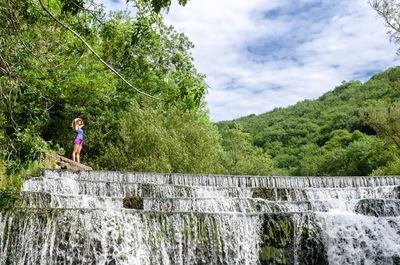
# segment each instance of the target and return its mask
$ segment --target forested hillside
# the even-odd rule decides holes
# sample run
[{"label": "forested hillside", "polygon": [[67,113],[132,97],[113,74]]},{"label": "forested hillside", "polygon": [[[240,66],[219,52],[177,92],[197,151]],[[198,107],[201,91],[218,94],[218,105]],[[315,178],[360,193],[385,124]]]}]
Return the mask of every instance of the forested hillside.
[{"label": "forested hillside", "polygon": [[396,67],[376,75],[364,83],[358,81],[344,82],[332,91],[325,94],[316,100],[306,100],[286,108],[278,108],[258,116],[252,115],[232,121],[219,122],[218,126],[222,134],[233,129],[249,134],[253,146],[261,148],[272,157],[275,166],[281,174],[302,175],[357,175],[380,174],[400,174],[400,168],[399,160],[400,134],[400,68]]}]

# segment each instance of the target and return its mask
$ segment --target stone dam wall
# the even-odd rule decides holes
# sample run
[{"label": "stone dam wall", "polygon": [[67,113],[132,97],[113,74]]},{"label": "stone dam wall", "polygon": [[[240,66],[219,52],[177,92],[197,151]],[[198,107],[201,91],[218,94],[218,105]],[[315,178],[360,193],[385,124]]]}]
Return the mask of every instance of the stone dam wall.
[{"label": "stone dam wall", "polygon": [[140,173],[93,171],[45,170],[39,176],[26,179],[23,183],[20,202],[14,210],[0,212],[0,265],[17,264],[191,264],[358,264],[400,264],[400,176],[368,177],[277,177],[229,176]]}]

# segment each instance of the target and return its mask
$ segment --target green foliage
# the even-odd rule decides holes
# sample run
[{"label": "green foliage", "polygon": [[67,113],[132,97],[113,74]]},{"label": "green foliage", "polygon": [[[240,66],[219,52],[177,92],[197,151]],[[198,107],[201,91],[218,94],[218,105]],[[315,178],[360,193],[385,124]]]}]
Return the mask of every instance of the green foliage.
[{"label": "green foliage", "polygon": [[[172,1],[170,0],[127,0],[127,2],[135,2],[138,4],[144,4],[149,6],[153,12],[159,13],[164,10],[168,10],[171,5]],[[188,0],[179,0],[177,1],[180,5],[184,6],[187,4]]]},{"label": "green foliage", "polygon": [[315,101],[305,100],[287,108],[280,108],[257,116],[253,115],[232,121],[219,122],[217,125],[223,137],[233,126],[239,126],[250,135],[247,136],[253,147],[261,147],[270,155],[275,166],[293,175],[366,175],[378,172],[395,172],[396,164],[398,157],[400,137],[399,133],[400,125],[400,68],[396,67],[375,75],[368,82],[344,82],[332,91],[325,94]]},{"label": "green foliage", "polygon": [[329,150],[323,156],[322,160],[319,165],[318,175],[366,175],[371,174],[373,170],[386,165],[389,161],[393,161],[396,157],[395,151],[394,147],[385,142],[385,141],[374,136],[365,135],[360,139],[351,143],[345,148],[341,147]]},{"label": "green foliage", "polygon": [[330,133],[330,138],[324,145],[324,147],[328,150],[333,150],[337,148],[344,148],[347,146],[351,143],[361,138],[362,137],[362,133],[358,130],[355,131],[351,133],[348,130],[342,129],[338,130],[335,130]]},{"label": "green foliage", "polygon": [[394,147],[386,143],[385,141],[374,136],[365,136],[359,140],[352,143],[346,148],[346,154],[345,158],[348,162],[346,170],[342,173],[346,173],[350,175],[367,175],[371,173],[374,169],[385,165],[389,161],[393,161],[395,158],[396,151]]},{"label": "green foliage", "polygon": [[3,187],[5,187],[6,183],[6,168],[5,163],[3,159],[0,159],[0,188]]},{"label": "green foliage", "polygon": [[[99,159],[106,151],[107,145],[120,139],[118,128],[120,120],[132,102],[140,102],[144,99],[112,73],[70,32],[61,27],[45,14],[37,2],[18,0],[12,1],[0,0],[0,46],[0,154],[6,166],[8,175],[16,177],[33,163],[40,160],[49,149],[61,149],[70,154],[74,132],[70,127],[71,120],[76,117],[85,119],[85,144],[82,154],[82,161],[98,168]],[[184,35],[176,32],[173,27],[164,25],[162,17],[148,8],[149,1],[137,1],[135,5],[138,11],[134,18],[122,13],[115,13],[108,16],[97,6],[88,11],[84,0],[51,0],[43,2],[52,13],[75,30],[111,65],[136,87],[162,99],[148,104],[147,109],[158,113],[178,111],[182,113],[193,113],[193,120],[199,121],[196,125],[197,131],[217,135],[216,130],[207,122],[200,122],[204,117],[204,98],[207,88],[203,75],[196,72],[190,50],[194,46]],[[189,171],[191,158],[187,158],[181,171]],[[194,171],[202,170],[206,166],[193,163]],[[181,125],[175,133],[188,129]],[[168,2],[160,2],[162,8],[168,7]],[[190,140],[174,137],[175,142]],[[144,153],[148,150],[145,143],[142,148]],[[201,143],[194,148],[201,151]],[[178,162],[171,163],[175,169]],[[177,149],[180,143],[175,143]]]},{"label": "green foliage", "polygon": [[273,168],[273,163],[268,154],[264,152],[262,148],[252,146],[250,134],[242,131],[238,126],[234,126],[234,127],[225,131],[222,135],[222,145],[225,152],[223,162],[224,166],[230,174],[239,174],[262,175],[270,175]]},{"label": "green foliage", "polygon": [[[391,41],[397,44],[400,44],[400,30],[398,26],[400,23],[400,7],[398,1],[392,0],[369,0],[368,2],[372,8],[376,11],[378,15],[382,17],[386,27],[389,29],[387,33],[390,37]],[[400,51],[398,49],[398,54]]]},{"label": "green foliage", "polygon": [[[172,0],[141,0],[131,1],[137,10],[134,18],[122,13],[105,14],[101,7],[95,6],[88,10],[87,0],[55,0],[43,1],[50,11],[80,34],[99,54],[108,63],[138,89],[161,99],[148,101],[110,71],[70,32],[61,27],[45,14],[37,1],[13,0],[0,0],[0,103],[0,173],[2,185],[16,189],[22,177],[43,167],[39,162],[50,149],[65,150],[66,154],[70,154],[74,132],[70,127],[71,119],[81,117],[86,122],[82,160],[93,167],[120,170],[268,175],[273,174],[314,175],[359,175],[398,172],[400,130],[400,68],[393,68],[374,76],[367,82],[345,82],[316,100],[306,100],[288,108],[280,108],[258,116],[253,115],[230,122],[217,123],[218,129],[210,122],[205,110],[205,96],[207,89],[204,76],[195,69],[190,49],[194,46],[187,37],[164,24],[161,12],[171,7]],[[188,0],[178,0],[179,5],[185,5]]]},{"label": "green foliage", "polygon": [[400,175],[400,160],[397,156],[396,159],[392,161],[391,161],[386,165],[378,168],[373,171],[371,175],[379,176],[386,175]]},{"label": "green foliage", "polygon": [[19,196],[17,191],[13,189],[6,187],[4,188],[0,188],[0,211],[3,210],[10,210],[15,206],[19,199]]},{"label": "green foliage", "polygon": [[220,172],[222,169],[219,163],[221,150],[218,141],[218,135],[216,130],[205,115],[194,114],[189,112],[183,112],[177,109],[171,109],[168,111],[161,111],[153,109],[146,105],[141,107],[138,103],[133,103],[128,111],[123,114],[119,120],[117,127],[115,128],[118,132],[118,140],[108,144],[106,151],[100,159],[99,165],[104,168],[118,170],[165,172],[198,173]]},{"label": "green foliage", "polygon": [[62,13],[66,13],[68,12],[74,15],[78,14],[83,8],[84,10],[84,1],[82,0],[60,0],[61,4],[61,11]]},{"label": "green foliage", "polygon": [[391,141],[395,144],[400,148],[400,102],[395,102],[391,103],[383,101],[377,101],[374,105],[364,108],[360,115],[363,122],[368,125],[372,127],[378,135]]}]

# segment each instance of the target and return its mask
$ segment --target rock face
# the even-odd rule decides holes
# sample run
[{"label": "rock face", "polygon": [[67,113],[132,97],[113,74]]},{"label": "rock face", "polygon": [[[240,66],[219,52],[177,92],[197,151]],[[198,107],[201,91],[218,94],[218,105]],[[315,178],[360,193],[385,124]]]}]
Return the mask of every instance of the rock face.
[{"label": "rock face", "polygon": [[80,171],[46,170],[39,176],[24,181],[21,194],[21,206],[11,211],[0,212],[0,265],[17,264],[223,264],[317,264],[399,264],[400,240],[399,193],[400,177],[264,177],[131,173],[100,171]]},{"label": "rock face", "polygon": [[63,156],[56,154],[47,154],[43,162],[50,168],[57,169],[64,169],[77,171],[80,170],[92,170],[92,168],[83,164],[79,163],[76,162]]}]

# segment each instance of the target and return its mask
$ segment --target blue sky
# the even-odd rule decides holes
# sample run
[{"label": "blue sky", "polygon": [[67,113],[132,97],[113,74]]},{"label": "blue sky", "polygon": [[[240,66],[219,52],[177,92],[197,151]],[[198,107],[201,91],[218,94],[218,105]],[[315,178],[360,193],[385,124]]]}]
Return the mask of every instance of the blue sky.
[{"label": "blue sky", "polygon": [[[166,17],[166,22],[173,25],[179,31],[185,33],[196,46],[193,50],[194,62],[198,70],[207,75],[207,82],[210,87],[206,99],[211,118],[215,121],[232,119],[251,114],[258,114],[271,110],[276,107],[284,107],[305,99],[314,99],[338,85],[344,80],[366,80],[373,74],[385,69],[399,64],[400,60],[396,53],[396,46],[389,42],[383,22],[368,5],[367,0],[300,0],[296,1],[290,0],[190,0],[185,8],[174,4]],[[127,8],[124,0],[97,0],[98,4],[103,2],[108,10],[119,10]]]}]

